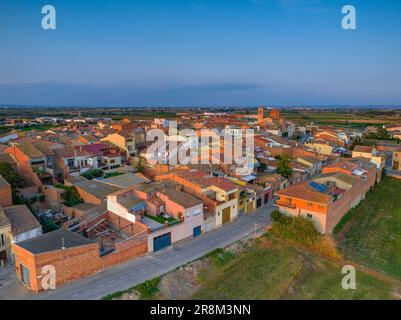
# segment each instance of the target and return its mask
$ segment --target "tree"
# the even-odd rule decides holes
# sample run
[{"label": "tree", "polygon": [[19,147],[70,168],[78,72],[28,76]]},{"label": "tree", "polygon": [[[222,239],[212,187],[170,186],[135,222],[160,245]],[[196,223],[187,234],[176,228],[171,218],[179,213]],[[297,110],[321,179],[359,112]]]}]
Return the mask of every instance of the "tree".
[{"label": "tree", "polygon": [[387,140],[391,139],[391,137],[389,133],[388,133],[386,129],[381,127],[377,131],[377,138],[380,140]]},{"label": "tree", "polygon": [[354,150],[355,146],[360,145],[362,145],[362,141],[360,137],[358,135],[353,141],[350,147],[350,150]]},{"label": "tree", "polygon": [[292,170],[290,166],[290,160],[289,156],[284,154],[276,158],[278,158],[278,159],[276,172],[282,176],[286,178],[289,178],[292,174]]},{"label": "tree", "polygon": [[69,207],[82,203],[83,201],[80,195],[75,187],[71,186],[64,186],[63,188],[65,191],[61,194],[61,198],[64,200],[64,204]]},{"label": "tree", "polygon": [[261,173],[262,172],[266,171],[267,167],[267,165],[265,163],[259,162],[258,169]]},{"label": "tree", "polygon": [[18,172],[16,172],[10,163],[6,162],[0,162],[0,176],[1,176],[10,184],[12,188],[17,188],[21,186],[22,180]]}]

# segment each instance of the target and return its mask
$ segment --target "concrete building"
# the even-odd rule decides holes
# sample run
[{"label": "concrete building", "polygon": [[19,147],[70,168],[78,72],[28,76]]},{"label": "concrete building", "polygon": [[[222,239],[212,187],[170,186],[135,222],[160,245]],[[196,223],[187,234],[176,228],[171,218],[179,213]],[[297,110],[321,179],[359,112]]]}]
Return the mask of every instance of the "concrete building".
[{"label": "concrete building", "polygon": [[8,220],[11,224],[11,242],[16,243],[30,239],[34,238],[42,234],[42,227],[41,225],[28,208],[24,205],[15,205],[4,208],[1,208],[0,211],[3,211]]},{"label": "concrete building", "polygon": [[128,156],[134,156],[136,153],[135,135],[133,132],[125,131],[121,131],[117,133],[115,133],[109,134],[109,135],[101,139],[101,141],[108,141],[112,143],[120,148],[126,152]]},{"label": "concrete building", "polygon": [[179,169],[168,173],[156,176],[156,181],[169,181],[181,186],[182,190],[199,198],[204,203],[205,219],[205,230],[209,231],[233,220],[238,216],[238,187],[232,182],[227,179],[221,177],[217,177],[207,174],[203,171],[194,169]]},{"label": "concrete building", "polygon": [[392,169],[395,170],[401,170],[401,151],[396,151],[398,152],[393,152],[392,165]]},{"label": "concrete building", "polygon": [[356,146],[355,147],[352,153],[352,158],[359,158],[359,157],[368,159],[377,166],[378,170],[381,171],[385,166],[385,158],[383,154],[377,151],[374,147],[368,146],[358,146],[360,145]]},{"label": "concrete building", "polygon": [[1,209],[0,211],[0,266],[5,263],[9,260],[11,259],[11,224],[7,217]]},{"label": "concrete building", "polygon": [[127,188],[114,193],[108,196],[107,203],[107,209],[115,214],[124,218],[133,223],[141,223],[147,226],[148,230],[148,248],[149,252],[159,250],[174,243],[183,239],[200,235],[204,231],[203,214],[203,203],[198,199],[186,193],[160,183],[151,183],[149,184],[142,184]]}]

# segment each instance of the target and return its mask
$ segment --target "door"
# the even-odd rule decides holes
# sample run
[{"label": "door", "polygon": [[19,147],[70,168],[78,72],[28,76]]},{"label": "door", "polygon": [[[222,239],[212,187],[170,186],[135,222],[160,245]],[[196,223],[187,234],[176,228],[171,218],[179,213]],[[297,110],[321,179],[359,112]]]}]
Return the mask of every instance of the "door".
[{"label": "door", "polygon": [[391,169],[396,170],[400,169],[399,168],[399,162],[397,161],[393,161],[393,168]]},{"label": "door", "polygon": [[262,201],[262,199],[260,198],[258,199],[257,200],[257,208],[261,207]]},{"label": "door", "polygon": [[194,238],[200,235],[201,235],[201,226],[196,226],[198,227],[193,228],[193,236]]},{"label": "door", "polygon": [[21,273],[21,280],[24,284],[29,285],[30,285],[30,280],[29,269],[24,266],[21,264],[20,263]]},{"label": "door", "polygon": [[264,196],[264,204],[267,204],[269,200],[269,195],[267,192]]},{"label": "door", "polygon": [[224,224],[228,222],[230,222],[231,218],[230,220],[231,211],[231,207],[229,207],[224,209],[223,208],[222,217],[222,223]]},{"label": "door", "polygon": [[[3,250],[5,251],[0,251],[0,261],[1,261],[3,260],[5,264],[7,261],[7,251]],[[0,265],[1,267],[1,262]]]},{"label": "door", "polygon": [[153,246],[154,252],[158,251],[171,245],[171,233],[169,233],[153,238]]}]

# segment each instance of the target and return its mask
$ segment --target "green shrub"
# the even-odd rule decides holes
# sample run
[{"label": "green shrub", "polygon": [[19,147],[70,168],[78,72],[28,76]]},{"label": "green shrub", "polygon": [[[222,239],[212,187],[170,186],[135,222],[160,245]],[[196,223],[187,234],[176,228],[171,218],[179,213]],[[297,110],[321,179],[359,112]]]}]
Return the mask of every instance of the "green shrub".
[{"label": "green shrub", "polygon": [[41,226],[42,224],[43,233],[47,233],[59,229],[59,227],[51,220],[45,217],[42,217],[40,220]]},{"label": "green shrub", "polygon": [[94,178],[98,178],[103,176],[103,170],[101,169],[95,169],[91,170],[91,172]]},{"label": "green shrub", "polygon": [[149,300],[154,299],[159,290],[158,286],[160,282],[160,277],[157,277],[150,280],[148,280],[134,287],[134,289],[138,291],[140,296],[140,299],[145,300]]},{"label": "green shrub", "polygon": [[218,248],[205,255],[205,257],[210,259],[215,266],[220,267],[224,266],[225,265],[234,259],[235,257],[234,253],[225,250],[221,248]]},{"label": "green shrub", "polygon": [[334,257],[338,257],[340,256],[336,247],[330,236],[320,234],[315,227],[314,223],[311,220],[304,217],[294,217],[282,216],[278,221],[274,221],[270,230],[273,235],[286,240],[290,242],[300,244],[308,247],[328,256]]},{"label": "green shrub", "polygon": [[61,194],[61,198],[64,200],[63,204],[69,207],[74,206],[78,204],[83,203],[83,201],[79,194],[77,190],[74,186],[64,186],[63,188],[65,191]]},{"label": "green shrub", "polygon": [[86,178],[86,179],[91,180],[95,178],[98,178],[103,176],[103,170],[101,169],[91,169],[93,170],[89,170],[81,174]]},{"label": "green shrub", "polygon": [[55,185],[54,183],[54,187],[59,189],[63,189],[66,190],[67,186],[64,185],[60,183],[56,183]]},{"label": "green shrub", "polygon": [[271,214],[272,221],[280,221],[283,216],[282,215],[278,210],[274,210]]},{"label": "green shrub", "polygon": [[108,172],[110,173],[106,173],[103,177],[105,179],[117,176],[124,174],[120,172]]},{"label": "green shrub", "polygon": [[93,178],[93,174],[92,176],[91,171],[87,171],[83,173],[82,172],[82,176],[89,180],[92,180]]}]

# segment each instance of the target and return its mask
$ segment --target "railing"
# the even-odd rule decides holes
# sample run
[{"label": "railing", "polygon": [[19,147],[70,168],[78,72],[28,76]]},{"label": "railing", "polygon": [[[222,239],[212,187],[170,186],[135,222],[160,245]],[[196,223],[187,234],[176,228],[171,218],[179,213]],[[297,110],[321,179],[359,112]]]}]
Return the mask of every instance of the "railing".
[{"label": "railing", "polygon": [[275,204],[275,205],[279,206],[286,207],[293,209],[297,208],[296,207],[294,204],[287,202],[277,201],[276,199]]}]

